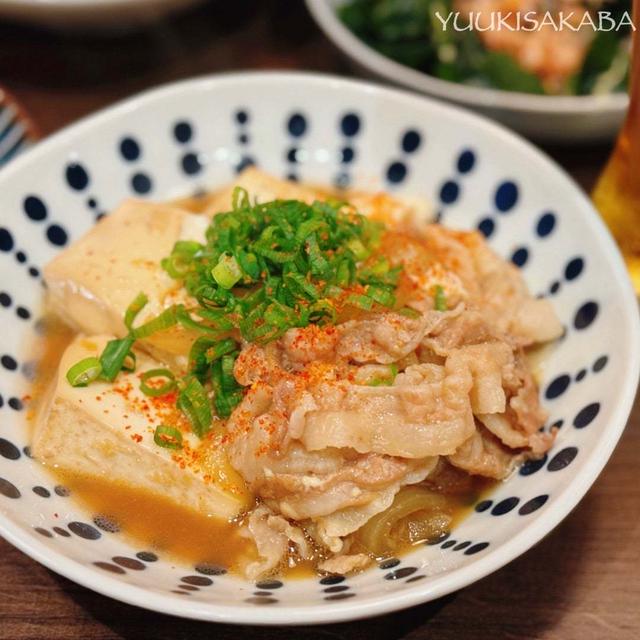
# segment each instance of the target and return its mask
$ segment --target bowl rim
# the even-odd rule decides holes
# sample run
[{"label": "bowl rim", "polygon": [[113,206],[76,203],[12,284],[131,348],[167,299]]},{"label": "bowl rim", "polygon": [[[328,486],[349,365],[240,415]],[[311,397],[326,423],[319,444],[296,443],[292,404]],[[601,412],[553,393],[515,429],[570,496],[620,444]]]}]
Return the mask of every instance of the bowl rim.
[{"label": "bowl rim", "polygon": [[426,106],[436,113],[454,113],[461,123],[485,128],[508,147],[527,154],[543,166],[558,173],[565,180],[567,190],[576,200],[576,209],[584,214],[584,222],[599,239],[601,248],[610,263],[621,288],[621,311],[629,319],[628,357],[624,364],[624,380],[615,409],[598,445],[590,453],[585,464],[546,509],[543,516],[531,522],[509,540],[467,565],[433,577],[396,593],[383,593],[354,601],[333,602],[330,606],[306,605],[279,605],[275,608],[183,600],[170,593],[158,593],[120,581],[51,549],[33,533],[27,534],[0,509],[0,534],[10,543],[46,567],[87,588],[120,601],[147,609],[180,617],[223,623],[266,625],[303,625],[332,623],[377,616],[426,602],[460,589],[497,570],[532,547],[551,531],[580,501],[604,467],[623,431],[633,403],[640,374],[640,316],[635,295],[622,258],[604,223],[581,190],[563,169],[529,142],[494,122],[455,106],[409,92],[324,74],[274,71],[214,74],[167,84],[140,93],[90,115],[64,128],[20,156],[0,171],[0,186],[9,183],[13,176],[27,169],[31,163],[56,153],[62,147],[96,128],[120,120],[128,114],[186,90],[194,90],[203,94],[251,82],[271,87],[276,83],[299,83],[327,89],[357,91],[365,97],[389,97],[399,105]]},{"label": "bowl rim", "polygon": [[513,92],[490,88],[478,87],[440,79],[397,62],[377,51],[365,43],[347,28],[336,15],[333,4],[330,0],[305,0],[307,8],[327,38],[335,44],[342,52],[378,77],[383,77],[389,82],[472,107],[482,107],[488,109],[506,109],[523,113],[577,115],[602,114],[618,114],[624,112],[628,106],[629,98],[626,92],[609,93],[601,95],[570,96],[539,95],[520,92]]}]

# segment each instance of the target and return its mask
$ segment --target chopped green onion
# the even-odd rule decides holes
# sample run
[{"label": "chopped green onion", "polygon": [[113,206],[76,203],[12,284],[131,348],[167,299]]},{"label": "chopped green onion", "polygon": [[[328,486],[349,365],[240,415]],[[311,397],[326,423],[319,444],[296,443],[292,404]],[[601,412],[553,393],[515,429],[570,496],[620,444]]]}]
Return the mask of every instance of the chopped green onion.
[{"label": "chopped green onion", "polygon": [[[146,395],[152,397],[160,397],[174,390],[177,386],[175,379],[175,377],[171,371],[165,368],[158,368],[149,370],[142,374],[140,378],[140,390]],[[146,382],[155,378],[163,378],[167,380],[160,386],[151,386]]]},{"label": "chopped green onion", "polygon": [[346,303],[347,303],[364,310],[370,310],[373,305],[374,300],[366,295],[350,294],[346,299]]},{"label": "chopped green onion", "polygon": [[318,323],[325,319],[330,324],[334,324],[337,319],[337,312],[335,306],[327,299],[322,299],[317,301],[309,307],[309,320],[315,323]]},{"label": "chopped green onion", "polygon": [[236,357],[235,355],[225,354],[221,359],[220,372],[221,370],[221,386],[224,391],[229,392],[237,390],[239,387],[234,375],[234,368]]},{"label": "chopped green onion", "polygon": [[221,359],[216,361],[213,366],[212,375],[212,383],[214,391],[214,400],[217,414],[222,418],[228,418],[232,412],[242,399],[242,392],[241,387],[237,384],[233,375],[233,363],[229,360],[229,356],[224,356],[228,360]]},{"label": "chopped green onion", "polygon": [[387,307],[392,307],[396,304],[396,299],[394,294],[389,288],[377,285],[369,285],[366,290],[366,294],[376,302],[381,305]]},{"label": "chopped green onion", "polygon": [[245,209],[250,207],[250,204],[248,192],[243,187],[236,186],[232,193],[232,207],[234,211],[241,209]]},{"label": "chopped green onion", "polygon": [[206,350],[205,355],[206,361],[210,363],[233,351],[237,350],[237,345],[234,339],[229,338],[218,342],[217,342]]},{"label": "chopped green onion", "polygon": [[212,421],[212,416],[211,405],[205,389],[200,382],[194,375],[186,379],[186,383],[179,395],[177,403],[178,408],[186,415],[190,422],[192,429],[197,436],[201,438],[209,431]]},{"label": "chopped green onion", "polygon": [[219,258],[218,264],[211,270],[211,275],[218,284],[220,286],[225,289],[230,289],[242,278],[242,271],[235,258],[235,257],[224,254]]},{"label": "chopped green onion", "polygon": [[443,288],[440,284],[435,286],[434,305],[436,310],[441,311],[447,311],[447,305],[445,293]]},{"label": "chopped green onion", "polygon": [[346,246],[352,251],[355,256],[357,260],[361,261],[366,259],[370,255],[370,251],[365,247],[361,240],[357,238],[353,238],[346,243]]},{"label": "chopped green onion", "polygon": [[135,340],[131,335],[122,339],[117,339],[109,341],[105,347],[100,357],[100,362],[102,369],[102,377],[108,381],[113,382],[121,370],[130,352]]},{"label": "chopped green onion", "polygon": [[123,360],[122,370],[129,372],[134,372],[136,367],[137,358],[135,352],[130,351],[125,358],[124,362]]},{"label": "chopped green onion", "polygon": [[124,317],[124,323],[127,329],[131,331],[133,323],[140,312],[145,307],[148,302],[148,298],[146,294],[141,291],[127,308]]},{"label": "chopped green onion", "polygon": [[177,322],[187,329],[194,330],[211,334],[217,335],[234,327],[230,322],[230,326],[225,326],[223,329],[211,326],[204,323],[200,323],[192,319],[187,310],[182,305],[178,305],[175,311]]},{"label": "chopped green onion", "polygon": [[239,265],[242,270],[247,276],[253,280],[257,280],[260,275],[260,266],[256,255],[252,253],[241,250],[236,251],[236,258]]},{"label": "chopped green onion", "polygon": [[401,308],[396,312],[402,315],[409,318],[414,319],[421,317],[421,314],[417,310],[407,306]]},{"label": "chopped green onion", "polygon": [[84,387],[98,378],[103,370],[98,357],[87,357],[77,362],[67,371],[66,378],[71,386],[76,387]]},{"label": "chopped green onion", "polygon": [[368,386],[390,386],[393,384],[398,373],[398,367],[395,363],[389,364],[389,376],[387,377],[376,378],[372,380],[368,383]]},{"label": "chopped green onion", "polygon": [[175,305],[164,310],[162,313],[143,324],[132,331],[132,337],[136,339],[140,339],[148,337],[157,332],[165,330],[173,326],[177,323],[177,308]]},{"label": "chopped green onion", "polygon": [[183,437],[181,432],[177,428],[162,424],[156,427],[154,434],[154,441],[156,445],[165,448],[177,450],[182,448]]}]

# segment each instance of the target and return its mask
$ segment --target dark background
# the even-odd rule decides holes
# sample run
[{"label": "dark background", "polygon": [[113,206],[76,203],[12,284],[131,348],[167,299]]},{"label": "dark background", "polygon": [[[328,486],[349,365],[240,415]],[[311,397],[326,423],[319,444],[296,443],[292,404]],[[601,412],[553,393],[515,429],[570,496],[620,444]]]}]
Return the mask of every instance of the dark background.
[{"label": "dark background", "polygon": [[[107,599],[50,572],[0,539],[0,640],[117,639],[189,640],[242,638],[246,640],[261,639],[425,640],[572,639],[637,639],[640,635],[640,489],[637,460],[640,452],[640,407],[636,407],[620,444],[600,479],[575,511],[537,547],[493,575],[457,593],[413,609],[372,620],[308,628],[244,628],[187,621],[142,610]],[[0,22],[0,83],[8,89],[31,116],[39,135],[45,136],[84,115],[148,87],[186,77],[222,71],[249,69],[300,69],[350,75],[349,65],[322,35],[308,15],[302,0],[215,0],[136,32],[66,35]],[[576,148],[545,147],[586,189],[591,188],[609,153],[607,145]]]}]

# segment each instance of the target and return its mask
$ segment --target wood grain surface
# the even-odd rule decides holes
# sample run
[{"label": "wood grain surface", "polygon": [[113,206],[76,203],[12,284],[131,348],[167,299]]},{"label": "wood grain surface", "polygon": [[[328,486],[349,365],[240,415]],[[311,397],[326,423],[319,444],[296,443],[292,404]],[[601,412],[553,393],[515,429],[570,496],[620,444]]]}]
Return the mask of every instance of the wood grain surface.
[{"label": "wood grain surface", "polygon": [[[0,539],[0,640],[144,639],[163,640],[199,639],[348,640],[475,640],[524,639],[635,640],[640,637],[640,406],[637,402],[624,435],[602,475],[574,512],[551,534],[535,548],[496,573],[455,594],[413,609],[371,620],[319,627],[293,628],[243,628],[194,622],[160,615],[109,600],[50,572]],[[63,35],[0,22],[0,83],[11,91],[31,115],[43,136],[83,116],[145,88],[185,77],[228,70],[278,68],[314,70],[349,75],[349,66],[316,29],[300,0],[214,0],[201,7],[138,32]],[[590,189],[610,150],[604,146],[573,149],[547,147],[547,151],[571,173],[585,189]]]}]

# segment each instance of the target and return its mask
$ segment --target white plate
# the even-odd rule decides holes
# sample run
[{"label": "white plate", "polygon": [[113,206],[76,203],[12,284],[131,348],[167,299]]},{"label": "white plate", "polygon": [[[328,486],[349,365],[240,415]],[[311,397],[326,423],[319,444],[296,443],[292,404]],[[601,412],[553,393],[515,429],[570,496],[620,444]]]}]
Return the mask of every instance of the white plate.
[{"label": "white plate", "polygon": [[[377,615],[440,597],[480,579],[532,547],[571,511],[597,477],[622,432],[633,401],[638,378],[640,352],[637,304],[619,253],[603,223],[575,184],[554,164],[533,147],[502,128],[466,112],[421,97],[328,76],[279,73],[252,73],[196,79],[157,89],[112,107],[63,131],[14,160],[0,172],[0,323],[0,534],[47,567],[103,594],[156,611],[205,620],[260,624],[323,623]],[[153,562],[122,535],[101,531],[88,513],[54,490],[55,480],[23,452],[30,441],[19,399],[26,393],[32,361],[24,342],[38,330],[42,292],[38,270],[68,243],[81,236],[99,215],[130,195],[162,199],[230,182],[238,167],[251,160],[278,176],[293,175],[313,183],[350,182],[355,185],[427,196],[435,202],[445,224],[483,229],[497,252],[520,263],[532,292],[549,295],[568,332],[546,361],[541,389],[552,423],[563,422],[554,448],[542,462],[529,464],[503,484],[438,546],[418,546],[414,552],[333,584],[318,579],[286,580],[256,585],[231,575],[207,575],[208,569],[177,565],[161,555]],[[187,593],[179,585],[199,588]]]}]

